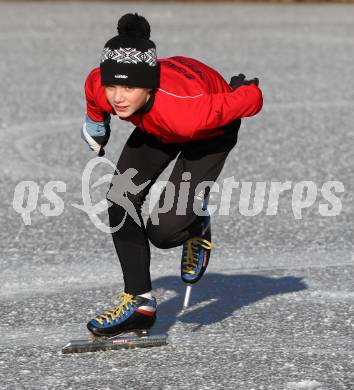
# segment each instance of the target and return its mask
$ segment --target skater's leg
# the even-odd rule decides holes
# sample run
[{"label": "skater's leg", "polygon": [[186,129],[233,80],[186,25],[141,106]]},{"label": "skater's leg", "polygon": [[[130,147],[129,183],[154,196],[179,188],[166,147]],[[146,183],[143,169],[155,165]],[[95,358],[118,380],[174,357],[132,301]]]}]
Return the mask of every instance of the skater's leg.
[{"label": "skater's leg", "polygon": [[[88,322],[87,326],[91,333],[97,336],[113,336],[133,330],[137,331],[150,329],[154,325],[157,305],[156,298],[149,294],[151,287],[150,273],[149,269],[150,263],[150,250],[143,220],[141,214],[141,207],[151,187],[159,175],[178,154],[178,146],[160,144],[153,136],[147,134],[136,128],[130,136],[124,147],[117,164],[117,170],[113,176],[111,185],[107,193],[107,199],[113,203],[108,209],[113,241],[121,264],[125,286],[125,291],[119,295],[119,303],[112,309],[107,311]],[[119,225],[120,229],[113,229]]]},{"label": "skater's leg", "polygon": [[[169,181],[175,185],[175,192],[174,203],[172,209],[166,213],[158,213],[158,209],[163,206],[165,194],[165,188],[162,193],[159,201],[152,212],[150,217],[147,222],[147,230],[150,241],[156,246],[165,249],[178,246],[182,244],[187,240],[197,235],[201,232],[201,223],[205,217],[196,215],[193,209],[193,204],[197,186],[204,181],[208,181],[215,182],[221,171],[228,155],[237,142],[237,136],[240,125],[240,121],[236,121],[232,124],[225,128],[225,134],[215,137],[184,143],[180,154],[177,159],[170,177]],[[184,215],[178,215],[177,210],[178,204],[180,184],[183,180],[182,174],[190,184],[189,190],[187,194],[188,199],[185,210],[180,209],[179,213]],[[205,193],[209,191],[211,186],[208,186]],[[189,175],[184,172],[190,172],[190,180]],[[153,223],[158,220],[158,224]]]},{"label": "skater's leg", "polygon": [[[150,266],[150,252],[149,243],[146,232],[144,222],[141,215],[141,208],[150,189],[160,174],[177,155],[179,151],[176,144],[165,145],[160,143],[151,135],[145,133],[137,127],[131,134],[124,147],[117,163],[118,173],[123,174],[128,168],[133,168],[137,170],[137,174],[130,179],[138,187],[150,179],[152,181],[136,194],[126,193],[126,198],[133,204],[140,221],[139,226],[134,220],[124,207],[114,203],[108,208],[110,226],[113,228],[120,225],[125,217],[126,218],[120,229],[112,234],[113,240],[121,265],[125,286],[125,292],[134,295],[142,294],[151,291]],[[116,200],[115,192],[119,190],[118,186],[113,186],[114,178],[107,194],[107,199],[112,201]]]}]

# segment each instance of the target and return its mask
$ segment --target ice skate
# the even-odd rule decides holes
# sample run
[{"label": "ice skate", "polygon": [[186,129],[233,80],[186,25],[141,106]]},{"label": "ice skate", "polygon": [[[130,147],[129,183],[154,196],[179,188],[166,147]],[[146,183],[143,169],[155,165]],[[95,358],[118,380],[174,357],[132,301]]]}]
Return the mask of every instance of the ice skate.
[{"label": "ice skate", "polygon": [[92,334],[90,339],[82,340],[73,340],[63,348],[62,353],[89,352],[126,348],[147,347],[167,345],[167,335],[151,335],[150,331],[156,320],[156,314],[157,304],[155,298],[149,299],[138,295],[134,296],[123,292],[119,294],[119,303],[111,310],[104,313],[91,320],[87,323],[87,327]]},{"label": "ice skate", "polygon": [[[183,245],[181,264],[181,278],[187,285],[183,306],[183,310],[188,307],[192,286],[195,283],[202,277],[208,265],[210,257],[210,252],[212,248],[211,237],[210,215],[208,214],[204,216],[201,225],[201,232],[199,236],[187,240]],[[204,197],[202,210],[206,211],[210,193],[206,193]]]},{"label": "ice skate", "polygon": [[123,332],[138,330],[146,330],[152,327],[156,319],[156,310],[157,306],[155,298],[150,299],[125,293],[120,293],[118,297],[120,302],[111,310],[100,315],[88,322],[87,327],[94,335],[99,337],[103,336],[110,337],[117,335]]},{"label": "ice skate", "polygon": [[183,245],[181,264],[181,277],[184,282],[192,284],[197,282],[203,275],[208,265],[212,246],[211,239],[210,216],[205,216],[202,225],[202,231],[200,236],[189,239]]}]

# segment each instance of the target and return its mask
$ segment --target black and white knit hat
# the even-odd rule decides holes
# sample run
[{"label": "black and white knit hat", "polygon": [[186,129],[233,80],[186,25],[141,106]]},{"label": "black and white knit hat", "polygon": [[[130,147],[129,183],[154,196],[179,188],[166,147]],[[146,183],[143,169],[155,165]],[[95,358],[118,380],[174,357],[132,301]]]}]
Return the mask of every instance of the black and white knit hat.
[{"label": "black and white knit hat", "polygon": [[105,45],[101,57],[100,63],[101,81],[102,85],[119,84],[147,88],[158,88],[159,84],[159,68],[157,60],[156,47],[153,41],[149,40],[151,30],[148,22],[144,17],[137,14],[128,13],[124,15],[119,19],[117,27],[118,35],[110,39]]}]

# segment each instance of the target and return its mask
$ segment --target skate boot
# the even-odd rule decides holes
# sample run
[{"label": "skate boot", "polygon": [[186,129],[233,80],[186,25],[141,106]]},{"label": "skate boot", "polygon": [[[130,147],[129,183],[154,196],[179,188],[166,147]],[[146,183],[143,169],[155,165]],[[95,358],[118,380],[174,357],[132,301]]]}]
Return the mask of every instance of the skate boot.
[{"label": "skate boot", "polygon": [[101,336],[112,337],[127,332],[135,332],[137,335],[148,334],[148,330],[152,327],[156,319],[156,314],[157,304],[155,298],[149,299],[138,295],[136,296],[123,292],[118,295],[119,303],[111,310],[93,319],[87,323],[87,328],[96,336]]},{"label": "skate boot", "polygon": [[189,239],[183,245],[181,264],[181,278],[186,283],[192,284],[197,282],[203,275],[208,265],[212,246],[211,240],[210,214],[204,217],[202,224],[202,231],[200,236]]}]

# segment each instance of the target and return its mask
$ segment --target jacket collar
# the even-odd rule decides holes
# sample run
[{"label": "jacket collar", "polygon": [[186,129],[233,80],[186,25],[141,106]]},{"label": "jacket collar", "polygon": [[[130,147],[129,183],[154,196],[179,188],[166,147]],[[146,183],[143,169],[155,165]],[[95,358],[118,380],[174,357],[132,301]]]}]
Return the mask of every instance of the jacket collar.
[{"label": "jacket collar", "polygon": [[154,103],[155,95],[155,91],[152,91],[150,95],[150,97],[146,103],[135,112],[133,113],[136,114],[144,114],[150,111]]}]

